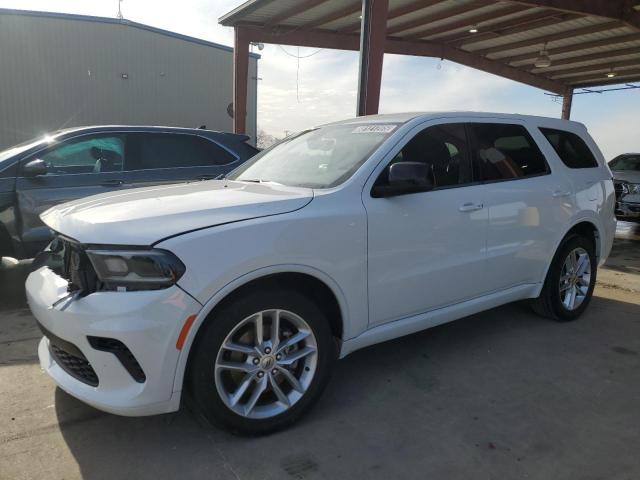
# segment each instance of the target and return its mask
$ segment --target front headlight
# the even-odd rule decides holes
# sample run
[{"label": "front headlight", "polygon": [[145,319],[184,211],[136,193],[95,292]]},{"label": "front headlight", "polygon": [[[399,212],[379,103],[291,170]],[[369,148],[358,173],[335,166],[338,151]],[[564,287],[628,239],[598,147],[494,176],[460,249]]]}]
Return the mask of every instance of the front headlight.
[{"label": "front headlight", "polygon": [[628,183],[627,185],[628,193],[633,194],[640,194],[640,184]]},{"label": "front headlight", "polygon": [[175,283],[185,273],[185,266],[174,254],[168,251],[159,249],[121,250],[115,249],[105,250],[93,249],[86,252],[95,270],[98,279],[103,283],[107,290],[126,291],[135,290],[150,290],[167,288]]}]

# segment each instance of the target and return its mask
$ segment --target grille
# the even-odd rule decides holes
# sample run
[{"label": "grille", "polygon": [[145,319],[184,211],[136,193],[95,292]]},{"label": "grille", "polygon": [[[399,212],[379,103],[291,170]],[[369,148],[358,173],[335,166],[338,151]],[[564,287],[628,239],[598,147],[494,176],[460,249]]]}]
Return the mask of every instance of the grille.
[{"label": "grille", "polygon": [[50,344],[50,351],[59,365],[70,375],[82,382],[95,387],[99,384],[98,378],[93,368],[84,356],[80,357],[71,354],[54,344]]},{"label": "grille", "polygon": [[79,348],[73,344],[56,336],[38,323],[38,326],[49,341],[49,349],[57,364],[66,372],[73,377],[82,382],[95,387],[98,386],[99,382],[97,375],[93,368]]}]

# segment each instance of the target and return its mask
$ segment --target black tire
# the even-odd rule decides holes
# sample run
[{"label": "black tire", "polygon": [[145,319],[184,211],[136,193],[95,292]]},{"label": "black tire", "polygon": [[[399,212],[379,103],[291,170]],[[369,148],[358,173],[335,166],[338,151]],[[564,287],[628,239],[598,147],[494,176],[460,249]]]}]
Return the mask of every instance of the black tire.
[{"label": "black tire", "polygon": [[[562,322],[575,320],[585,311],[591,299],[596,281],[597,269],[597,264],[595,252],[595,246],[592,240],[581,235],[572,235],[564,240],[556,252],[546,277],[540,296],[531,300],[530,304],[534,312],[543,317]],[[563,264],[570,252],[578,248],[582,248],[588,253],[591,267],[591,277],[587,293],[581,304],[573,310],[567,309],[561,301],[559,286]]]},{"label": "black tire", "polygon": [[[252,435],[263,435],[283,429],[292,424],[318,400],[328,381],[336,357],[336,346],[327,318],[320,308],[311,300],[298,292],[270,287],[244,293],[227,302],[220,308],[216,310],[203,327],[192,350],[187,375],[187,404],[199,418],[233,433]],[[302,397],[287,410],[272,417],[263,419],[247,418],[231,410],[220,397],[215,382],[215,362],[222,343],[234,328],[244,319],[251,315],[269,309],[281,309],[290,311],[303,318],[313,332],[317,345],[317,363],[314,377]]]}]

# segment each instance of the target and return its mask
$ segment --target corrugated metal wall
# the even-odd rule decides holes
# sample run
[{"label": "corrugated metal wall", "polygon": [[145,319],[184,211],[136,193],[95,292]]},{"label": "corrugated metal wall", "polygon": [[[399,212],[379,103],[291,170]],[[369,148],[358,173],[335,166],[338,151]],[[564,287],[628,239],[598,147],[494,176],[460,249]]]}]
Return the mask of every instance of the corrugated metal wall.
[{"label": "corrugated metal wall", "polygon": [[[41,16],[0,13],[0,149],[60,128],[83,125],[108,124],[137,124],[194,127],[205,125],[210,129],[231,131],[233,125],[226,108],[232,99],[232,51],[196,43],[123,24]],[[250,57],[247,129],[254,142],[256,135],[256,112],[257,58]]]}]

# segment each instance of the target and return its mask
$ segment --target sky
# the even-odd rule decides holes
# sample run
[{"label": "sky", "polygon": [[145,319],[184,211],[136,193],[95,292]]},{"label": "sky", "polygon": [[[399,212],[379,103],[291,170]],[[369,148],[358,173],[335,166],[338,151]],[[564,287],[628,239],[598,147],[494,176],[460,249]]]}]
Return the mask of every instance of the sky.
[{"label": "sky", "polygon": [[[258,128],[277,137],[319,124],[355,116],[356,104],[358,53],[354,52],[272,45],[266,45],[258,64]],[[538,89],[449,62],[436,59],[385,54],[380,104],[380,113],[408,111],[465,110],[528,114],[560,117],[561,104]],[[125,19],[232,46],[233,30],[217,24],[220,16],[241,4],[244,0],[122,0],[122,12]],[[584,123],[608,159],[625,152],[640,151],[640,136],[638,131],[640,106],[640,90],[574,96],[572,119]],[[118,0],[0,0],[0,8],[12,8],[115,17],[118,10]],[[295,56],[308,56],[298,60]]]}]

